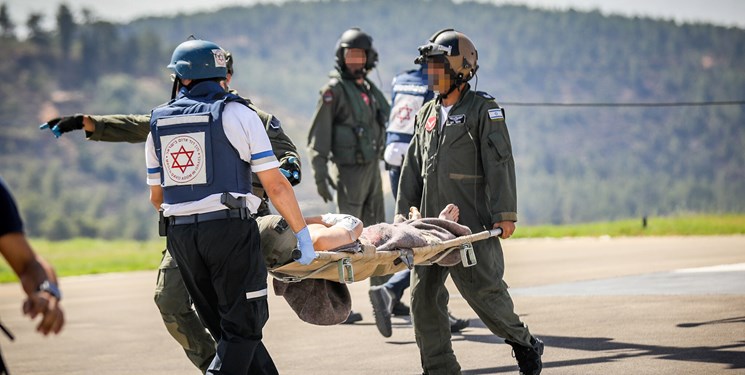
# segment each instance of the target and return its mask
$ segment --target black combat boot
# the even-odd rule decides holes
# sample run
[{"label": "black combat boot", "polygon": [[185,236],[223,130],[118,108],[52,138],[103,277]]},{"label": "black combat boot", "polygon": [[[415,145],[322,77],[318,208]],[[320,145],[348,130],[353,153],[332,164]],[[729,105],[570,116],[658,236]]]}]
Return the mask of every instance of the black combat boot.
[{"label": "black combat boot", "polygon": [[513,357],[517,360],[520,372],[520,375],[539,375],[542,370],[542,362],[541,357],[544,350],[544,345],[542,341],[532,336],[530,340],[531,347],[527,347],[510,340],[505,340],[506,343],[513,347]]}]

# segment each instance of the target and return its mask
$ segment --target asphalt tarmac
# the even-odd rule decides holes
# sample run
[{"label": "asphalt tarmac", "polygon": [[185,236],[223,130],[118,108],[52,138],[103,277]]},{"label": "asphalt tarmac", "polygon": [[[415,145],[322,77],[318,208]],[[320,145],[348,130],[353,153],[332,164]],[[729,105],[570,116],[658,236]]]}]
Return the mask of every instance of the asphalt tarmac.
[{"label": "asphalt tarmac", "polygon": [[[517,311],[532,333],[545,341],[544,374],[745,374],[745,236],[713,237],[523,239],[505,240],[506,276]],[[0,335],[0,346],[12,374],[199,374],[166,331],[152,299],[156,271],[63,278],[61,285],[68,324],[58,337],[44,337],[34,332],[35,325],[20,313],[22,294],[18,284],[0,284],[0,319],[16,336],[14,343]],[[264,330],[266,344],[282,374],[421,374],[419,356],[409,318],[393,317],[393,337],[383,338],[375,327],[367,293],[368,281],[351,284],[354,310],[363,313],[362,323],[326,327],[314,326],[300,321],[281,297],[270,294],[270,320]],[[517,374],[517,367],[509,346],[488,331],[451,284],[450,309],[458,317],[471,319],[471,326],[452,338],[454,350],[465,374]]]}]

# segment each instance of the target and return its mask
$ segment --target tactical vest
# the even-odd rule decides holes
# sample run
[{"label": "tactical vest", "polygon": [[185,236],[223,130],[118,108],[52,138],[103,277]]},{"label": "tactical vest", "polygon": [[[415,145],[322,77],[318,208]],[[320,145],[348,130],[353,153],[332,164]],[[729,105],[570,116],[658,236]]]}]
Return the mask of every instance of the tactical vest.
[{"label": "tactical vest", "polygon": [[168,104],[153,110],[150,124],[152,137],[162,170],[161,177],[164,202],[170,204],[196,201],[216,193],[231,192],[246,194],[251,192],[251,171],[250,164],[242,160],[228,139],[223,129],[222,114],[226,103],[233,101],[246,104],[242,98],[226,92],[216,81],[205,81],[197,84],[190,90],[183,89],[176,98]]},{"label": "tactical vest", "polygon": [[337,84],[342,90],[351,108],[353,123],[333,123],[332,160],[339,165],[346,165],[365,164],[376,161],[382,152],[382,136],[385,119],[381,121],[381,113],[379,104],[381,100],[385,101],[385,97],[370,82],[370,100],[372,101],[373,121],[369,122],[364,121],[363,114],[365,103],[359,96],[359,92],[354,81],[338,78]]}]

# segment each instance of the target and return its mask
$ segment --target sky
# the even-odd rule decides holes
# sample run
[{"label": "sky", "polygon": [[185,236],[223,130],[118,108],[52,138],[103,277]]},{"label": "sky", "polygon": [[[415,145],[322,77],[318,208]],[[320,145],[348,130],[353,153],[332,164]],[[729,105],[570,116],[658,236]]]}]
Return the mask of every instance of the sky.
[{"label": "sky", "polygon": [[[604,14],[613,14],[631,16],[641,16],[683,22],[703,22],[726,26],[734,26],[745,29],[745,0],[740,0],[478,0],[484,2],[518,4],[547,9],[567,9],[572,8],[583,11],[598,10]],[[65,2],[79,18],[81,8],[88,7],[101,19],[118,22],[125,22],[141,17],[173,14],[174,11],[186,14],[213,10],[234,5],[250,5],[258,3],[278,3],[284,0],[108,0],[0,0],[7,5],[13,20],[18,27],[17,31],[21,34],[25,33],[23,26],[29,14],[33,12],[39,12],[45,15],[46,25],[52,27],[54,15],[60,3]]]}]

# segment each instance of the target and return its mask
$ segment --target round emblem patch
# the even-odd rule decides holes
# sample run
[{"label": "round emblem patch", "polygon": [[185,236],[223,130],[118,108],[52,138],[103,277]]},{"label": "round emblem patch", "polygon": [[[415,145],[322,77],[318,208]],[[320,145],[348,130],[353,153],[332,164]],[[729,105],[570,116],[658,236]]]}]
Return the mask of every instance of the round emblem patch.
[{"label": "round emblem patch", "polygon": [[187,135],[179,135],[166,144],[162,151],[164,171],[169,179],[175,184],[187,184],[197,182],[198,177],[203,176],[204,162],[204,150],[200,142],[196,139]]}]

